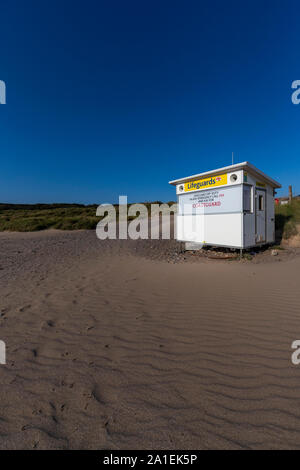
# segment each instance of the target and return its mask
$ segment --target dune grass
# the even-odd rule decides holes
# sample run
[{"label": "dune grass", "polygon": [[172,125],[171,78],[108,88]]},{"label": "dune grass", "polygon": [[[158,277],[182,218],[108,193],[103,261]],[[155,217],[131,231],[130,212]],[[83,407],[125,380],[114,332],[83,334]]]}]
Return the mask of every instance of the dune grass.
[{"label": "dune grass", "polygon": [[0,205],[0,231],[37,231],[51,228],[64,230],[87,229],[94,229],[99,221],[100,217],[96,217],[96,206],[65,205],[39,205],[35,206],[23,205]]},{"label": "dune grass", "polygon": [[294,199],[291,204],[279,205],[275,207],[275,224],[276,230],[280,231],[284,239],[287,239],[295,235],[297,235],[298,231],[297,227],[300,223],[300,199]]},{"label": "dune grass", "polygon": [[[97,205],[63,204],[35,204],[31,205],[13,204],[0,204],[0,231],[22,231],[20,232],[45,230],[50,228],[64,230],[95,229],[97,224],[102,218],[96,216]],[[276,229],[280,231],[283,238],[287,239],[297,234],[297,227],[300,223],[300,200],[295,199],[291,204],[275,206],[275,219]],[[118,217],[118,205],[115,205],[116,213]],[[149,212],[151,202],[146,204]],[[170,206],[174,202],[169,202]],[[159,200],[155,203],[161,203]]]},{"label": "dune grass", "polygon": [[[75,230],[81,229],[90,230],[95,229],[97,224],[102,219],[96,215],[97,205],[63,204],[36,204],[32,205],[12,204],[0,204],[0,231],[18,231],[23,232],[44,230],[46,229]],[[118,216],[118,205],[115,206],[117,218]],[[149,212],[150,203],[145,203]],[[130,220],[135,217],[129,217]],[[168,204],[173,204],[173,201]],[[159,200],[157,203],[161,203]]]}]

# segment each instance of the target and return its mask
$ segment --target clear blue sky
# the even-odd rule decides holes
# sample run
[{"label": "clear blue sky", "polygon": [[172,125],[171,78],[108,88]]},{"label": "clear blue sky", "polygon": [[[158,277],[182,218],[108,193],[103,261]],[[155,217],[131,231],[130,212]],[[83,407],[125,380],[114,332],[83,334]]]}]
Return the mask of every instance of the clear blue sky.
[{"label": "clear blue sky", "polygon": [[168,180],[230,164],[233,150],[236,162],[248,160],[283,184],[280,194],[287,193],[287,185],[292,183],[295,193],[300,194],[300,105],[296,106],[291,103],[291,82],[300,78],[300,7],[299,1],[167,1],[105,1],[5,0],[0,4],[1,22],[0,34],[1,54],[0,78],[7,84],[7,105],[0,105],[0,149],[1,153],[0,202],[74,202],[89,203],[116,202],[119,194],[128,194],[129,201],[174,200],[174,188],[168,186]]}]

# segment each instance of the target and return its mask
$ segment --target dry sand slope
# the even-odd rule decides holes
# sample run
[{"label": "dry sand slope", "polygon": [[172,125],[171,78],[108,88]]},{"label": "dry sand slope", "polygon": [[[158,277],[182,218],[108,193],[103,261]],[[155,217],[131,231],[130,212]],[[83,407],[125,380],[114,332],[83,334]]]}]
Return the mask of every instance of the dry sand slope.
[{"label": "dry sand slope", "polygon": [[1,298],[0,336],[7,344],[7,366],[0,366],[0,448],[74,449],[181,448],[209,449],[300,448],[300,368],[291,364],[291,342],[300,338],[299,283],[300,258],[281,262],[258,264],[207,260],[174,264],[142,257],[143,247],[146,254],[164,249],[175,249],[175,242],[148,242],[142,245],[137,242],[98,242],[93,232],[62,233],[46,232],[37,234],[0,234],[0,276]]}]

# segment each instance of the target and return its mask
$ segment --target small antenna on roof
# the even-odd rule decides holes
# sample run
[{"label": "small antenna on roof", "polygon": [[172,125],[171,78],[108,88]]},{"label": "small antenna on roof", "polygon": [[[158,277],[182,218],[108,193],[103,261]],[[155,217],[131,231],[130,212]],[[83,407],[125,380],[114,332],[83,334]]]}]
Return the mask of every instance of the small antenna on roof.
[{"label": "small antenna on roof", "polygon": [[234,163],[234,152],[232,152],[232,166]]}]

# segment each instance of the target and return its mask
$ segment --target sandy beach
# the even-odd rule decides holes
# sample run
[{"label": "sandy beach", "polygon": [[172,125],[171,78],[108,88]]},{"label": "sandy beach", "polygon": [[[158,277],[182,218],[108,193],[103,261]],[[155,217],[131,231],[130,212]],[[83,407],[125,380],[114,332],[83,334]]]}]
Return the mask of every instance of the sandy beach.
[{"label": "sandy beach", "polygon": [[99,241],[93,231],[64,232],[47,231],[38,233],[0,233],[0,339],[7,343],[7,365],[0,366],[0,449],[251,449],[300,448],[300,367],[291,363],[291,342],[300,338],[300,296],[299,281],[300,257],[280,252],[277,257],[266,256],[262,262],[225,261],[181,255],[176,241]]}]

